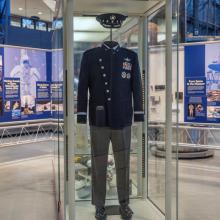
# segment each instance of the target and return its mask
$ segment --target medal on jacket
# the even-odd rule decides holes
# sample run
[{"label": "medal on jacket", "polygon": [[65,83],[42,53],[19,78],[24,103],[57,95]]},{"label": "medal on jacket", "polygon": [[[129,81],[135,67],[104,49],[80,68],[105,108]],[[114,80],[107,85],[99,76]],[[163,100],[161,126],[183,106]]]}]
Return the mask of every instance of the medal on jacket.
[{"label": "medal on jacket", "polygon": [[129,70],[130,72],[132,68],[132,64],[128,62],[123,62],[123,69],[125,70]]},{"label": "medal on jacket", "polygon": [[126,72],[122,72],[122,77],[124,80],[127,76]]}]

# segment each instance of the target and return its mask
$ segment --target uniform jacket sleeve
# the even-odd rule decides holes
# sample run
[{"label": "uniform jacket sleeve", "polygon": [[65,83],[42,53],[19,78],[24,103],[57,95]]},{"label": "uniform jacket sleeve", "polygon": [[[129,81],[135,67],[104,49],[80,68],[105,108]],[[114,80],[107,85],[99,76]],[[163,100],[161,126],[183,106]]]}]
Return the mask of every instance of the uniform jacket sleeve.
[{"label": "uniform jacket sleeve", "polygon": [[87,54],[84,54],[81,62],[81,66],[80,71],[78,88],[78,92],[77,111],[77,123],[86,124],[87,122],[87,112],[88,94],[88,86],[89,76],[88,59],[86,55]]},{"label": "uniform jacket sleeve", "polygon": [[135,53],[135,58],[133,66],[132,83],[133,99],[134,111],[134,121],[137,122],[144,121],[144,116],[143,103],[143,99],[142,82],[140,70],[138,59],[137,53],[136,55]]}]

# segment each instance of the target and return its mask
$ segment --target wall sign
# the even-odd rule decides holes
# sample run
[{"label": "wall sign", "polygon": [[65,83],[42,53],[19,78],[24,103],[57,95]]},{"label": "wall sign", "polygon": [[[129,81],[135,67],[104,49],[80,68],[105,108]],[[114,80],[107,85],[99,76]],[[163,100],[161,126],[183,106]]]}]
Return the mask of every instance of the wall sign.
[{"label": "wall sign", "polygon": [[218,123],[220,122],[220,46],[219,42],[214,44],[188,46],[185,47],[185,110],[185,122]]}]

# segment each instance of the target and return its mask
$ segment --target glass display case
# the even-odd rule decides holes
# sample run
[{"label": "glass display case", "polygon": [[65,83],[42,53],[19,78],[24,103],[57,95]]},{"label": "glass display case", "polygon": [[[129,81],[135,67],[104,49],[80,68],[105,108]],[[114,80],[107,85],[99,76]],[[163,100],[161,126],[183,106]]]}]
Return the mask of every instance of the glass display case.
[{"label": "glass display case", "polygon": [[[75,167],[75,197],[76,201],[91,200],[91,148],[90,131],[90,127],[87,125],[76,124],[76,132]],[[85,18],[91,22],[89,23],[95,23],[96,30],[93,30],[94,35],[95,35],[94,31],[100,32],[100,28],[102,30],[103,38],[101,41],[94,42],[93,37],[87,35],[87,40],[83,42],[75,40],[74,45],[75,50],[74,55],[74,66],[75,78],[74,82],[76,82],[75,91],[76,96],[75,103],[75,107],[77,102],[77,85],[80,68],[80,65],[83,52],[87,50],[101,45],[103,41],[109,39],[105,37],[108,36],[109,38],[109,30],[102,28],[100,24],[92,17]],[[140,149],[142,145],[141,136],[141,130],[140,125],[133,125],[132,128],[131,151],[130,168],[130,198],[138,198],[138,188],[137,184],[138,180],[138,176],[137,172],[138,168],[138,160],[137,155],[138,149]],[[112,201],[117,200],[116,179],[116,174],[114,158],[111,145],[108,158],[107,179],[107,200]],[[123,40],[119,41],[120,45],[138,52],[138,43],[137,38],[133,38],[133,34],[137,36],[137,25],[134,25],[128,32],[124,33]],[[120,37],[115,31],[114,35],[116,39]],[[75,22],[76,21],[81,19],[79,17],[74,18]],[[88,25],[88,29],[90,28]]]}]

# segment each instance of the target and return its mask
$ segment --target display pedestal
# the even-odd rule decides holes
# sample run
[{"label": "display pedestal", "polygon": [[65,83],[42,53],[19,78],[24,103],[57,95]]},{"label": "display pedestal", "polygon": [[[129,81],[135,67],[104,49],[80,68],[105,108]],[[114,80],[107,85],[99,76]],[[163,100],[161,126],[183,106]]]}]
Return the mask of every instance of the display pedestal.
[{"label": "display pedestal", "polygon": [[120,205],[112,205],[110,206],[106,206],[105,208],[107,216],[108,215],[120,215],[119,206]]},{"label": "display pedestal", "polygon": [[[195,147],[183,146],[179,146],[178,149],[178,159],[200,159],[204,158],[213,157],[214,155],[214,151],[210,149],[208,149],[204,147]],[[165,152],[166,150],[164,146],[158,145],[151,145],[150,149],[152,154],[157,157],[161,157],[164,158],[165,156]],[[174,158],[175,158],[177,154],[176,150],[177,150],[175,146],[173,146],[173,151],[172,149],[173,157]]]}]

